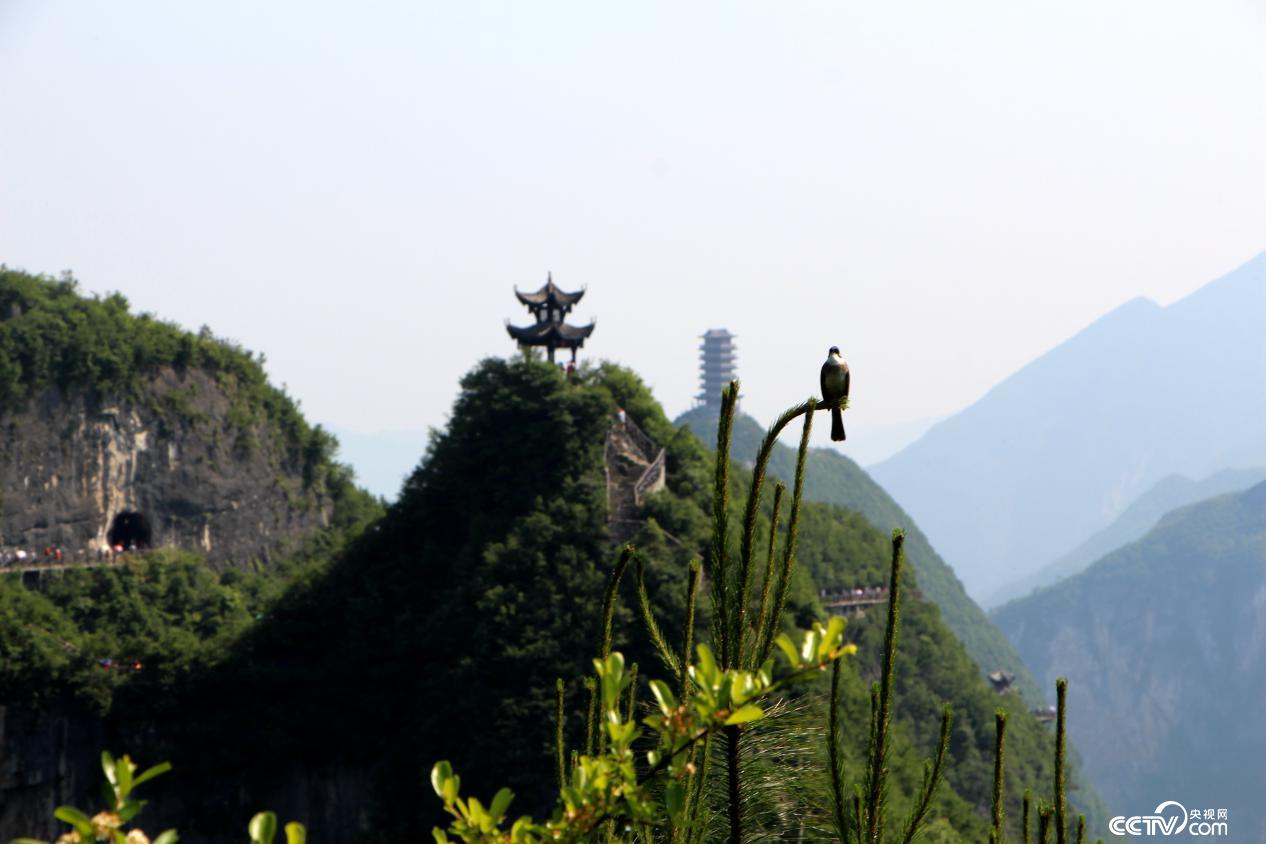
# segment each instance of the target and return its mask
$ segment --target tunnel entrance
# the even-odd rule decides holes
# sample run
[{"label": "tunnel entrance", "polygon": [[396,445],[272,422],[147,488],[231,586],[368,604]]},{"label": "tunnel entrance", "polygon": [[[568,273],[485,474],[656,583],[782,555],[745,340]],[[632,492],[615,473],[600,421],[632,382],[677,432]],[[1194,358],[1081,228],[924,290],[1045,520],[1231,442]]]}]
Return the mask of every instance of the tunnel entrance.
[{"label": "tunnel entrance", "polygon": [[125,550],[144,550],[150,547],[152,539],[152,532],[149,519],[142,513],[133,511],[125,511],[117,514],[114,518],[110,529],[107,535],[108,542],[113,547],[121,546]]}]

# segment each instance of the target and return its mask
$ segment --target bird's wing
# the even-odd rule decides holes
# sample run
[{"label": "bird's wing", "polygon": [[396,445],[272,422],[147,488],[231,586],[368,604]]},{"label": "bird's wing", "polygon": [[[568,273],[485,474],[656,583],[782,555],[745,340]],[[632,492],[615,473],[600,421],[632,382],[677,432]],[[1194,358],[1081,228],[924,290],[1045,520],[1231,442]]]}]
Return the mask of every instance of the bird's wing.
[{"label": "bird's wing", "polygon": [[824,401],[828,400],[827,380],[827,376],[830,366],[829,361],[823,364],[820,373],[820,384],[821,394]]},{"label": "bird's wing", "polygon": [[849,395],[850,384],[851,376],[850,371],[845,363],[844,368],[844,372],[843,395],[846,399]]}]

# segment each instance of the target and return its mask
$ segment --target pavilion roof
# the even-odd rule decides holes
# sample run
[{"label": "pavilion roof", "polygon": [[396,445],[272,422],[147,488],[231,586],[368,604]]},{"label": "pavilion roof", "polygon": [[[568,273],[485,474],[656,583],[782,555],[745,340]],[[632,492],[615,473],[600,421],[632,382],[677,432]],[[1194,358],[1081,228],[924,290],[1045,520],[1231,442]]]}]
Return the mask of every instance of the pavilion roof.
[{"label": "pavilion roof", "polygon": [[549,345],[551,341],[560,346],[579,344],[591,335],[596,324],[592,322],[583,326],[575,326],[567,323],[542,322],[527,326],[506,325],[507,331],[515,340],[528,345]]},{"label": "pavilion roof", "polygon": [[529,307],[545,306],[569,308],[580,300],[584,294],[584,289],[572,292],[563,291],[552,282],[552,273],[547,278],[547,283],[538,290],[531,293],[524,293],[515,288],[515,294],[521,303]]}]

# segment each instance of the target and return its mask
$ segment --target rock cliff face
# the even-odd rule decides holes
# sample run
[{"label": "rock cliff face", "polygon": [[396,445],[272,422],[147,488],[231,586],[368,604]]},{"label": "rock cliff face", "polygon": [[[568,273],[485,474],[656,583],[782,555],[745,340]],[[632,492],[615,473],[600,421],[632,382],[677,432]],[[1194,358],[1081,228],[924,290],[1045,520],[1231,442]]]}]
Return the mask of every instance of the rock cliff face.
[{"label": "rock cliff face", "polygon": [[0,747],[4,751],[0,759],[0,838],[6,841],[16,836],[41,835],[51,840],[60,832],[51,814],[58,806],[71,803],[81,794],[92,793],[97,783],[99,767],[91,765],[93,743],[101,744],[102,722],[98,720],[72,724],[68,719],[39,715],[21,707],[0,706]]},{"label": "rock cliff face", "polygon": [[[363,767],[331,764],[308,767],[295,765],[268,787],[248,786],[231,775],[192,786],[187,771],[176,770],[145,785],[139,795],[153,802],[136,821],[152,837],[166,828],[178,828],[181,840],[190,844],[245,840],[247,823],[254,812],[266,807],[277,812],[282,822],[299,817],[325,841],[353,840],[368,833],[373,773]],[[100,754],[102,748],[128,746],[142,768],[160,760],[143,742],[153,738],[153,725],[129,724],[123,736],[108,735],[103,720],[90,714],[58,709],[38,713],[21,706],[0,707],[0,839],[6,842],[17,836],[31,836],[51,841],[67,829],[53,814],[58,805],[72,805],[96,811],[101,781]]]},{"label": "rock cliff face", "polygon": [[328,522],[333,505],[328,496],[304,478],[304,455],[293,453],[286,440],[263,416],[249,413],[236,398],[232,378],[217,378],[202,371],[165,368],[155,373],[133,397],[94,395],[92,391],[44,389],[21,407],[0,412],[0,547],[6,553],[18,548],[41,555],[45,546],[61,547],[67,558],[94,557],[109,544],[180,548],[203,552],[215,568],[260,562]]}]

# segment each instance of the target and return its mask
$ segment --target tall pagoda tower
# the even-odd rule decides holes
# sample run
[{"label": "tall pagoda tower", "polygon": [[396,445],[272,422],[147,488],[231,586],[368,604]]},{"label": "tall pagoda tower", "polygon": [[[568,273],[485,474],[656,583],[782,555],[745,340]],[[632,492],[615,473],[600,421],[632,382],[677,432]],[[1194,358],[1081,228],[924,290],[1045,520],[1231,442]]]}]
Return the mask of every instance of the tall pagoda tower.
[{"label": "tall pagoda tower", "polygon": [[593,331],[596,323],[592,321],[587,325],[575,326],[564,321],[565,317],[583,296],[585,291],[564,292],[554,284],[550,273],[544,286],[533,293],[522,293],[515,288],[515,295],[535,318],[535,323],[528,326],[515,326],[507,323],[507,331],[521,348],[539,346],[546,347],[549,361],[554,362],[556,348],[570,348],[572,361],[576,361],[576,353]]},{"label": "tall pagoda tower", "polygon": [[721,393],[737,375],[734,335],[723,328],[709,330],[703,335],[700,347],[701,367],[701,392],[696,398],[703,405],[712,408],[719,408],[721,400]]}]

